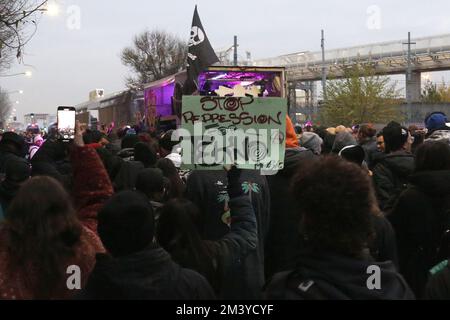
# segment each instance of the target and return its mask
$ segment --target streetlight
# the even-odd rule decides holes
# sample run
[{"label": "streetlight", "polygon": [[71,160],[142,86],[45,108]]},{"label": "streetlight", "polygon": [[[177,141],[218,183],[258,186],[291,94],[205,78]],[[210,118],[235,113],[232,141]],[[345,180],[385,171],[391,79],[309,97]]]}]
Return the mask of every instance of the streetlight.
[{"label": "streetlight", "polygon": [[10,91],[5,93],[9,95],[17,93],[21,95],[25,94],[24,93],[24,91],[22,90],[16,90],[14,91]]},{"label": "streetlight", "polygon": [[7,75],[0,75],[0,77],[12,77],[16,76],[25,75],[25,77],[31,78],[33,74],[32,73],[31,71],[28,71],[24,72],[15,74]]},{"label": "streetlight", "polygon": [[54,17],[58,16],[60,12],[60,8],[56,1],[48,1],[45,9],[43,9],[49,16]]}]

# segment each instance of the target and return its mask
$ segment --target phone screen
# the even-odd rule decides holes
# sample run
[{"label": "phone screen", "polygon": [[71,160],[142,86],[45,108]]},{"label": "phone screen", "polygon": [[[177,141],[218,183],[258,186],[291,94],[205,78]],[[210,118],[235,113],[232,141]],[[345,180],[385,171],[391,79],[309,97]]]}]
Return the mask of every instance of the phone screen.
[{"label": "phone screen", "polygon": [[76,111],[71,108],[66,108],[68,109],[58,109],[58,130],[60,138],[60,139],[65,140],[73,140],[75,137],[75,129],[76,115]]}]

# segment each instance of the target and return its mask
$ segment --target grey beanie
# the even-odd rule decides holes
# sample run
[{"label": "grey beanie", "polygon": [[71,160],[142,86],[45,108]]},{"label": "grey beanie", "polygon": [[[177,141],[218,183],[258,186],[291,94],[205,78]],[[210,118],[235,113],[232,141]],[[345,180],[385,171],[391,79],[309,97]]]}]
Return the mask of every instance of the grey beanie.
[{"label": "grey beanie", "polygon": [[301,146],[314,152],[315,154],[320,155],[321,153],[323,141],[321,137],[315,133],[311,132],[304,132],[301,137],[300,140],[300,144]]}]

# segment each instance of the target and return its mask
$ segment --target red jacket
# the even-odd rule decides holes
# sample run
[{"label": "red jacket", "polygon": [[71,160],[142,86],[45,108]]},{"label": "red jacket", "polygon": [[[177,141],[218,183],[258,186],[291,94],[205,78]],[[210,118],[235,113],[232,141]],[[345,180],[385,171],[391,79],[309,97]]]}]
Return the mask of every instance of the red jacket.
[{"label": "red jacket", "polygon": [[84,226],[97,233],[97,214],[106,200],[110,198],[113,194],[113,187],[107,172],[102,162],[95,149],[90,147],[75,148],[71,155],[74,180],[73,183],[73,194],[77,212],[80,220]]}]

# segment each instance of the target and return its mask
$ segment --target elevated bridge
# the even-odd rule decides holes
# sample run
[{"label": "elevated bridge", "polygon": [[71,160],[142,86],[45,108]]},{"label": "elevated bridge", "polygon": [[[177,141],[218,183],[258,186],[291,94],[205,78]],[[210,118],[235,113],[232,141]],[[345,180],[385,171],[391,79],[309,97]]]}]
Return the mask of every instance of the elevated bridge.
[{"label": "elevated bridge", "polygon": [[[279,66],[287,68],[287,79],[298,87],[295,83],[306,83],[322,79],[322,67],[326,68],[327,77],[339,78],[343,77],[345,68],[358,63],[369,63],[374,66],[375,72],[380,75],[406,74],[408,66],[408,50],[407,39],[364,45],[325,51],[325,62],[322,61],[322,52],[301,52],[265,59],[257,60],[252,63],[256,66]],[[412,39],[410,40],[416,43],[411,46],[411,55],[412,75],[410,80],[406,79],[406,91],[412,102],[420,101],[421,91],[421,73],[426,72],[450,70],[450,34],[446,34],[428,37]]]}]

